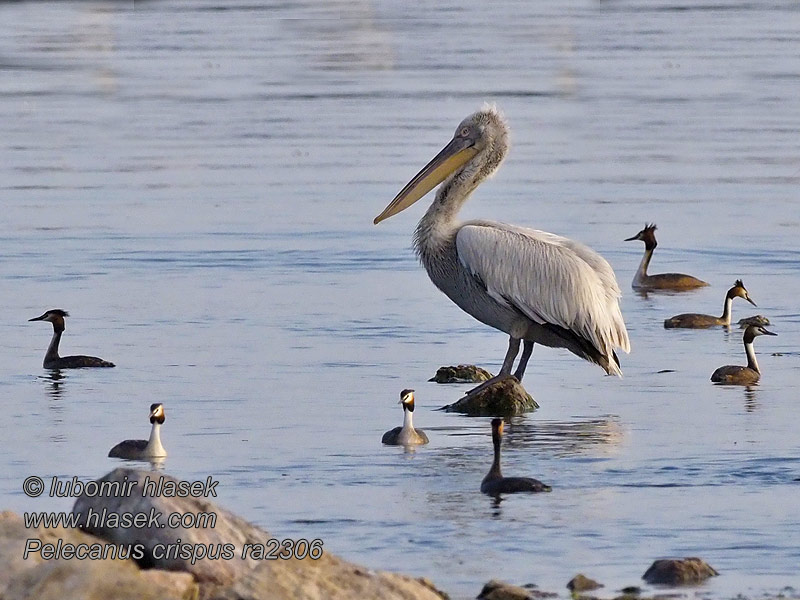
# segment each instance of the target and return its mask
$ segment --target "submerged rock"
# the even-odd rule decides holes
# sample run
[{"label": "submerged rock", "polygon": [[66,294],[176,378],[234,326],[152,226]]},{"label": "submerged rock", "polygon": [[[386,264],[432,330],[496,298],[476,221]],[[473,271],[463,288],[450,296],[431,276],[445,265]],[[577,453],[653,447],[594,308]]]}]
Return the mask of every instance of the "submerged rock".
[{"label": "submerged rock", "polygon": [[534,591],[498,580],[493,579],[486,583],[477,598],[477,600],[533,600],[537,597],[533,595]]},{"label": "submerged rock", "polygon": [[700,583],[710,577],[720,575],[717,571],[700,558],[694,557],[689,557],[681,559],[657,559],[644,574],[642,578],[650,584],[679,585],[687,585]]},{"label": "submerged rock", "polygon": [[567,588],[573,592],[581,592],[595,590],[604,587],[603,585],[581,574],[578,574],[567,583]]},{"label": "submerged rock", "polygon": [[433,378],[428,381],[444,384],[455,383],[481,383],[488,380],[492,377],[491,373],[481,368],[474,365],[460,365],[456,366],[444,366],[439,368]]},{"label": "submerged rock", "polygon": [[752,324],[753,325],[766,326],[770,325],[769,319],[761,315],[756,315],[749,317],[743,318],[738,321],[738,325],[743,329]]},{"label": "submerged rock", "polygon": [[[120,467],[102,478],[98,482],[139,482],[130,495],[117,497],[81,496],[75,502],[73,513],[79,514],[84,527],[99,537],[117,544],[139,543],[144,546],[145,559],[141,562],[148,566],[190,573],[200,586],[200,597],[204,599],[273,600],[329,599],[340,600],[353,598],[381,600],[440,600],[447,597],[428,581],[392,573],[370,570],[343,560],[329,553],[320,542],[318,558],[308,557],[308,547],[303,548],[303,558],[292,557],[291,550],[286,560],[275,560],[275,541],[270,534],[203,498],[141,495],[146,478],[160,480],[162,473]],[[88,521],[89,510],[99,513],[105,509],[107,513],[127,513],[156,515],[152,523],[140,528],[104,527]],[[170,526],[166,519],[173,513],[189,515],[200,523],[203,514],[213,514],[216,522],[188,528]],[[186,555],[162,556],[163,549],[177,545],[190,550]],[[163,475],[164,487],[183,483],[167,475]],[[220,556],[226,546],[230,556]],[[245,545],[250,549],[243,556]],[[206,556],[198,557],[199,552],[205,552]]]},{"label": "submerged rock", "polygon": [[517,415],[537,409],[539,406],[533,398],[513,376],[495,383],[474,395],[470,396],[465,396],[456,402],[440,409],[449,412],[457,412],[467,414],[471,416],[490,416],[505,417]]}]

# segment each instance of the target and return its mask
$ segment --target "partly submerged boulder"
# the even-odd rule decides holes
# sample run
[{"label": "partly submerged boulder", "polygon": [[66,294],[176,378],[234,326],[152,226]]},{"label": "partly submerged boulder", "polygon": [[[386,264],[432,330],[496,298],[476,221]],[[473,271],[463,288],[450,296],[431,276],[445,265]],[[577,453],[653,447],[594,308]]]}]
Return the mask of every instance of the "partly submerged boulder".
[{"label": "partly submerged boulder", "polygon": [[603,585],[594,580],[589,578],[584,575],[579,573],[567,583],[567,587],[571,592],[576,593],[595,590],[603,587]]},{"label": "partly submerged boulder", "polygon": [[481,368],[474,365],[459,365],[457,366],[444,366],[439,368],[433,378],[429,379],[430,382],[434,382],[442,384],[461,383],[481,383],[488,380],[492,377],[491,373]]},{"label": "partly submerged boulder", "polygon": [[681,559],[660,559],[655,561],[641,577],[650,584],[675,585],[688,585],[700,583],[710,577],[720,574],[699,557],[688,557]]},{"label": "partly submerged boulder", "polygon": [[504,417],[513,416],[532,411],[540,407],[515,377],[511,376],[491,385],[477,393],[465,396],[456,402],[440,409],[449,412],[457,412],[467,414],[471,416],[491,416]]}]

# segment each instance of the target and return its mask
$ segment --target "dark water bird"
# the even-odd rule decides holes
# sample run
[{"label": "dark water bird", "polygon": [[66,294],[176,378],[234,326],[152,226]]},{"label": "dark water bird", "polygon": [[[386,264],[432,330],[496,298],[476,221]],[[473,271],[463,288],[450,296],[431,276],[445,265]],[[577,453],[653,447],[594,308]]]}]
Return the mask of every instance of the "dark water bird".
[{"label": "dark water bird", "polygon": [[457,217],[460,208],[478,186],[498,169],[509,149],[509,130],[504,119],[494,106],[485,105],[482,109],[463,120],[449,143],[412,179],[374,220],[376,224],[406,209],[441,183],[433,202],[417,226],[414,238],[415,251],[433,283],[463,310],[478,320],[510,335],[508,349],[499,374],[472,390],[470,395],[510,375],[522,341],[523,349],[514,376],[521,382],[535,343],[553,347],[563,347],[582,358],[599,365],[609,374],[622,375],[615,348],[629,352],[630,343],[619,305],[620,292],[613,270],[605,259],[589,248],[572,240],[542,231],[485,220],[458,222]]},{"label": "dark water bird", "polygon": [[647,275],[647,269],[657,244],[654,232],[657,228],[655,224],[645,224],[644,229],[632,237],[623,241],[632,241],[639,240],[645,243],[645,252],[632,283],[633,288],[639,290],[662,290],[681,291],[694,289],[700,287],[708,286],[708,283],[689,275],[678,273],[667,273],[651,275]]},{"label": "dark water bird", "polygon": [[415,406],[414,395],[414,390],[410,389],[405,389],[400,394],[400,399],[404,412],[404,421],[402,427],[396,427],[384,434],[382,438],[382,443],[389,445],[419,445],[429,443],[429,439],[423,430],[413,428],[413,414]]},{"label": "dark water bird", "polygon": [[743,298],[755,307],[757,305],[750,297],[741,280],[737,280],[733,286],[728,290],[726,294],[723,313],[721,317],[716,317],[711,315],[691,313],[677,315],[665,320],[664,325],[665,328],[708,328],[716,326],[729,326],[731,322],[731,308],[733,299],[738,297]]},{"label": "dark water bird", "polygon": [[58,352],[60,340],[65,328],[65,317],[69,316],[66,311],[59,309],[51,309],[40,316],[35,318],[29,319],[29,321],[47,321],[52,323],[54,331],[51,341],[43,361],[43,368],[50,369],[80,368],[89,367],[115,367],[114,363],[92,356],[77,355],[64,357],[60,357]]},{"label": "dark water bird", "polygon": [[126,440],[113,447],[107,456],[126,459],[139,459],[162,458],[168,455],[161,442],[160,435],[160,428],[165,421],[165,412],[163,404],[159,403],[155,403],[150,405],[150,411],[149,420],[152,425],[149,440]]},{"label": "dark water bird", "polygon": [[763,335],[776,336],[777,334],[769,331],[760,325],[749,325],[745,330],[743,337],[744,346],[747,359],[747,366],[730,365],[722,366],[715,370],[711,377],[711,381],[717,383],[747,385],[757,383],[760,378],[760,370],[757,362],[753,344],[754,338]]},{"label": "dark water bird", "polygon": [[500,463],[501,457],[501,447],[504,424],[502,419],[496,418],[491,421],[494,450],[494,459],[491,467],[481,484],[481,492],[492,495],[506,493],[529,492],[546,492],[551,491],[551,487],[533,478],[517,477],[506,477],[502,475]]}]

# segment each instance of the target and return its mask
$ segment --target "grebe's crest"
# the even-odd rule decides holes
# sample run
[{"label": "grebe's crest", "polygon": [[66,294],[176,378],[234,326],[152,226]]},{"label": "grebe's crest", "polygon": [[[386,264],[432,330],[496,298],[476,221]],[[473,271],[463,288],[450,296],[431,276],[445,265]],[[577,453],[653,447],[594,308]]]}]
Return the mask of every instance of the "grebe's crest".
[{"label": "grebe's crest", "polygon": [[164,407],[162,403],[153,403],[150,407],[150,422],[153,423],[157,421],[159,424],[163,424],[165,420],[165,412]]},{"label": "grebe's crest", "polygon": [[741,279],[737,279],[734,284],[734,287],[740,287],[744,289],[744,285],[742,280]]}]

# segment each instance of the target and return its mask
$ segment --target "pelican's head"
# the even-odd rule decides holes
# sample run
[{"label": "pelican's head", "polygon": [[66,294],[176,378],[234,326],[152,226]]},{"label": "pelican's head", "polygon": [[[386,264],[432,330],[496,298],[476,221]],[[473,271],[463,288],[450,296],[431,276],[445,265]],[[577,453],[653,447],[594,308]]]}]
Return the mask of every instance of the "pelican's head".
[{"label": "pelican's head", "polygon": [[732,298],[739,297],[744,299],[754,306],[757,306],[755,302],[751,299],[748,292],[744,286],[742,280],[736,280],[736,281],[733,287],[728,290],[727,297]]},{"label": "pelican's head", "polygon": [[397,195],[381,214],[373,220],[376,224],[406,209],[446,179],[456,173],[475,157],[480,154],[482,160],[475,161],[476,167],[475,180],[479,181],[490,176],[496,171],[503,159],[508,147],[508,127],[504,118],[494,105],[485,104],[482,108],[462,121],[456,129],[454,137]]},{"label": "pelican's head", "polygon": [[55,329],[59,329],[63,331],[65,327],[65,323],[64,318],[69,316],[67,312],[61,309],[52,309],[47,311],[38,317],[29,319],[28,321],[47,321],[52,323]]},{"label": "pelican's head", "polygon": [[159,403],[153,403],[150,407],[150,415],[149,417],[151,425],[156,422],[159,424],[163,424],[165,420],[165,412],[163,404]]},{"label": "pelican's head", "polygon": [[647,222],[642,230],[634,236],[626,239],[623,241],[632,241],[639,240],[645,242],[646,249],[652,250],[657,246],[657,242],[654,233],[657,228],[655,223],[647,224]]},{"label": "pelican's head", "polygon": [[406,410],[413,412],[415,407],[414,400],[414,389],[404,389],[400,394],[400,401],[399,403],[403,405],[404,412]]}]

